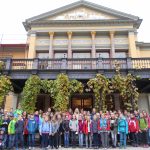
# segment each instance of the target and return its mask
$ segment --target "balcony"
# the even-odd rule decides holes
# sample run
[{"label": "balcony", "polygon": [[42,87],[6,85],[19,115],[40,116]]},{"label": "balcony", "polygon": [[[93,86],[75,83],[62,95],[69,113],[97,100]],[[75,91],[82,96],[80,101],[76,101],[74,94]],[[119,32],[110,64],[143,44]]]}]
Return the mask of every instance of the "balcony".
[{"label": "balcony", "polygon": [[[150,58],[98,58],[92,59],[94,58],[78,59],[40,59],[36,58],[34,59],[0,59],[0,61],[4,62],[3,74],[7,74],[13,77],[16,75],[16,77],[24,74],[26,77],[30,74],[37,74],[44,78],[49,78],[49,76],[53,78],[55,78],[58,73],[63,72],[69,74],[73,78],[90,78],[91,76],[95,76],[96,73],[102,73],[107,75],[105,76],[112,77],[115,72],[115,68],[119,66],[120,70],[123,74],[127,74],[128,72],[132,73],[136,75],[139,75],[144,78],[150,78]],[[26,76],[27,72],[29,74]],[[77,75],[75,76],[72,75]]]}]

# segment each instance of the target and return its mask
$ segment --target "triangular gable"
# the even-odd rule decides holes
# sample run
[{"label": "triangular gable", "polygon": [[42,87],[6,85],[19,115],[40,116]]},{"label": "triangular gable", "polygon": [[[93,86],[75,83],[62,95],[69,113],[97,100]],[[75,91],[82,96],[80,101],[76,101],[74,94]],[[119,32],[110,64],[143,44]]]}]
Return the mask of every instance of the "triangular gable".
[{"label": "triangular gable", "polygon": [[[59,14],[67,15],[66,13],[72,10],[76,10],[79,8],[83,9],[83,8],[86,9],[93,10],[93,17],[95,14],[95,18],[100,19],[114,19],[119,18],[130,19],[135,21],[139,19],[139,17],[125,13],[112,9],[99,5],[86,1],[83,0],[76,2],[59,8],[37,16],[27,19],[26,22],[30,22],[39,21],[45,19],[49,19],[47,18],[54,20],[63,20],[63,16]],[[84,10],[82,13],[82,11],[80,12],[79,10],[79,15],[77,10],[77,14],[77,15],[72,14],[72,17],[73,18],[75,18],[73,17],[79,18],[79,16],[84,17],[88,19],[87,15],[86,11]],[[92,12],[90,12],[90,16],[92,19]],[[70,18],[71,18],[71,17],[67,17]],[[79,20],[81,20],[80,18]]]}]

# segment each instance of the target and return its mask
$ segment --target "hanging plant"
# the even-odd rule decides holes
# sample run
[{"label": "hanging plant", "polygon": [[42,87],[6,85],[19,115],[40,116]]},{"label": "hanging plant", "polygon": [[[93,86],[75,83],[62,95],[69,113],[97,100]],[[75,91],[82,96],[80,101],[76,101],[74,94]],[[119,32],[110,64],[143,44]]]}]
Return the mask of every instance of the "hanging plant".
[{"label": "hanging plant", "polygon": [[11,91],[13,91],[12,82],[11,84],[10,77],[6,76],[2,75],[4,76],[0,76],[0,108],[2,106],[5,96]]},{"label": "hanging plant", "polygon": [[54,82],[55,91],[54,98],[55,102],[54,103],[54,108],[58,111],[67,111],[69,105],[69,101],[70,95],[76,92],[82,93],[83,91],[83,87],[82,83],[76,80],[72,80],[70,81],[67,75],[63,74],[59,74],[57,78]]},{"label": "hanging plant", "polygon": [[87,82],[88,87],[93,90],[95,97],[95,107],[97,110],[101,110],[105,111],[107,110],[106,99],[106,95],[110,93],[109,86],[110,82],[109,79],[107,79],[104,75],[98,74],[97,74],[95,78],[91,79]]},{"label": "hanging plant", "polygon": [[41,88],[41,82],[40,78],[36,75],[33,75],[26,81],[25,86],[23,89],[23,95],[22,99],[21,106],[23,110],[28,112],[29,113],[33,113],[35,110],[36,109],[35,106],[37,98],[37,96],[40,92]]}]

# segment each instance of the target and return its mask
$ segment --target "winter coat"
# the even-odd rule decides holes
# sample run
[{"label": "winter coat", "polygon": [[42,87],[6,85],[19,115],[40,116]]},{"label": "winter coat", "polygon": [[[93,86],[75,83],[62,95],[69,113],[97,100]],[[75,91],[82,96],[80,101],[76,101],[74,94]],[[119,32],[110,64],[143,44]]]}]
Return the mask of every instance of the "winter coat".
[{"label": "winter coat", "polygon": [[139,127],[138,120],[135,118],[133,118],[129,120],[128,124],[129,132],[134,133],[139,131]]},{"label": "winter coat", "polygon": [[28,121],[28,119],[26,118],[24,118],[24,131],[23,131],[26,136],[28,133],[27,127]]},{"label": "winter coat", "polygon": [[70,131],[69,124],[69,120],[64,120],[62,124],[62,129],[63,127],[64,132],[69,132]]},{"label": "winter coat", "polygon": [[5,132],[7,135],[8,131],[8,127],[10,120],[8,118],[7,120],[3,120],[3,122],[1,126],[1,127],[5,129]]},{"label": "winter coat", "polygon": [[58,131],[59,127],[59,123],[57,122],[53,122],[51,123],[52,127],[52,134],[56,134]]},{"label": "winter coat", "polygon": [[117,133],[118,124],[118,120],[116,119],[110,119],[110,130],[116,132]]},{"label": "winter coat", "polygon": [[96,120],[97,121],[93,120],[92,123],[91,128],[91,132],[94,133],[98,133],[98,121]]},{"label": "winter coat", "polygon": [[98,122],[98,131],[102,132],[103,131],[104,132],[105,130],[105,132],[110,130],[110,121],[109,120],[100,118]]},{"label": "winter coat", "polygon": [[128,134],[128,123],[125,117],[124,118],[118,119],[118,131],[119,133],[122,132],[126,132],[124,133]]},{"label": "winter coat", "polygon": [[39,124],[39,115],[34,115],[34,118],[37,124]]},{"label": "winter coat", "polygon": [[15,125],[16,134],[17,133],[23,133],[24,127],[24,121],[22,120],[18,120]]},{"label": "winter coat", "polygon": [[13,120],[11,120],[8,126],[8,134],[15,134],[15,126],[16,122],[13,118]]},{"label": "winter coat", "polygon": [[[86,120],[85,119],[83,126],[83,132],[86,136],[88,133],[91,133],[91,127],[92,125],[91,121],[89,122]],[[88,123],[89,123],[89,124],[88,125]]]},{"label": "winter coat", "polygon": [[72,131],[77,132],[78,130],[78,120],[70,120],[69,125],[69,126],[71,130]]},{"label": "winter coat", "polygon": [[3,148],[6,144],[7,136],[4,132],[4,134],[0,134],[0,142]]},{"label": "winter coat", "polygon": [[41,132],[39,133],[48,133],[49,134],[50,133],[51,135],[52,129],[52,124],[50,122],[46,122],[44,121],[40,127],[39,131]]},{"label": "winter coat", "polygon": [[150,130],[150,115],[148,118],[148,127]]},{"label": "winter coat", "polygon": [[29,119],[27,125],[27,129],[29,134],[34,134],[36,132],[37,126],[37,121],[36,123],[35,119]]},{"label": "winter coat", "polygon": [[145,118],[140,118],[139,121],[139,126],[140,130],[146,130],[148,128],[148,124]]},{"label": "winter coat", "polygon": [[79,133],[83,133],[83,127],[84,123],[83,120],[78,120],[78,131]]}]

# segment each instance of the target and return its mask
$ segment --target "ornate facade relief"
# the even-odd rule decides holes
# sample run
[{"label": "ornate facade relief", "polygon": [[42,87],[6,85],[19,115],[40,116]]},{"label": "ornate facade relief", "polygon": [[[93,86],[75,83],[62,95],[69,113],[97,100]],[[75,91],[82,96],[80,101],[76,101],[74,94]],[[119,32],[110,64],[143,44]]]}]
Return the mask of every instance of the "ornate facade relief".
[{"label": "ornate facade relief", "polygon": [[96,10],[91,9],[84,7],[81,7],[77,8],[73,10],[65,12],[60,15],[49,18],[47,19],[50,20],[88,20],[103,19],[101,20],[106,19],[117,19],[119,18],[103,13],[104,12],[100,12]]}]

